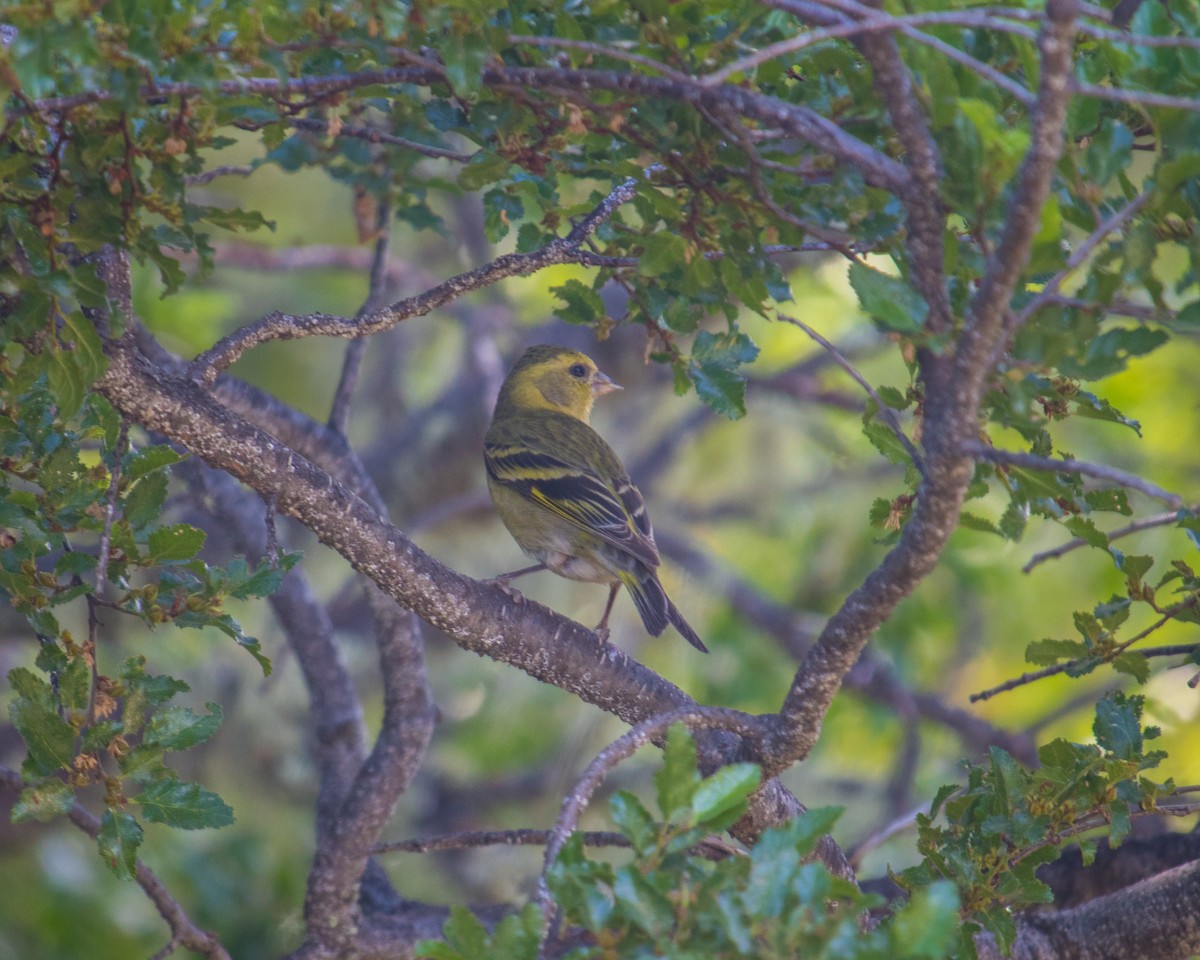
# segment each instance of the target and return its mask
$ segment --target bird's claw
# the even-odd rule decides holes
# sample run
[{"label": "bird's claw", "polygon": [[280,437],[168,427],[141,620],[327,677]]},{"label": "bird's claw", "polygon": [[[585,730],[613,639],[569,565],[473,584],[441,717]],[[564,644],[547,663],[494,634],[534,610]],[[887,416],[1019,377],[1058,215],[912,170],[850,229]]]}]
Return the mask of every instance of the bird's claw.
[{"label": "bird's claw", "polygon": [[498,589],[515,602],[523,602],[525,596],[511,586],[510,581],[502,577],[498,577],[485,580],[483,582]]},{"label": "bird's claw", "polygon": [[608,642],[610,635],[609,627],[600,625],[594,628],[593,632],[597,638],[604,642]]}]

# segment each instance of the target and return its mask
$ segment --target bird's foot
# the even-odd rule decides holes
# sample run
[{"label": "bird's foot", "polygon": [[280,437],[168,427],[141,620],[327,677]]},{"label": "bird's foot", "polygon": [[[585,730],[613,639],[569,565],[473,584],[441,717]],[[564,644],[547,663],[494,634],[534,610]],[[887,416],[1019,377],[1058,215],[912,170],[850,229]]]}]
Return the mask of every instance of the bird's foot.
[{"label": "bird's foot", "polygon": [[608,642],[610,638],[610,629],[605,624],[601,623],[596,626],[593,630],[593,633],[603,642]]},{"label": "bird's foot", "polygon": [[502,577],[488,579],[483,581],[484,583],[497,588],[515,602],[523,602],[524,596],[511,585],[510,578]]}]

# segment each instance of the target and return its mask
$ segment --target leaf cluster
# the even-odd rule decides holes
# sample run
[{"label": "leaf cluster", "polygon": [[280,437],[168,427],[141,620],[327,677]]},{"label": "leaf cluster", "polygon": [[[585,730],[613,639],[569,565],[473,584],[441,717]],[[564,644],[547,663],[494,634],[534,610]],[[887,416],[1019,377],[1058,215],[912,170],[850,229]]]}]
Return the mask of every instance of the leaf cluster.
[{"label": "leaf cluster", "polygon": [[[270,664],[258,645],[221,606],[227,598],[244,599],[269,595],[299,557],[293,554],[252,568],[239,558],[222,567],[198,559],[206,534],[189,524],[165,522],[169,468],[183,458],[166,444],[132,449],[113,409],[98,395],[90,394],[67,419],[44,372],[29,382],[30,368],[24,364],[0,386],[0,592],[25,619],[40,642],[34,670],[18,666],[7,674],[13,693],[8,715],[28,749],[21,769],[27,785],[13,811],[13,821],[50,819],[70,812],[79,789],[102,785],[105,805],[98,842],[104,861],[120,876],[132,876],[145,821],[186,829],[222,826],[232,822],[232,811],[214,792],[180,778],[164,757],[208,741],[221,721],[221,707],[210,702],[204,715],[170,701],[190,688],[182,680],[146,673],[144,657],[128,658],[112,676],[97,661],[98,610],[130,615],[148,626],[215,627],[235,640],[269,672]],[[73,602],[87,604],[91,633],[82,641],[60,622],[61,610]],[[95,592],[101,562],[106,596]]]},{"label": "leaf cluster", "polygon": [[[833,827],[841,812],[837,807],[809,810],[785,825],[766,831],[752,848],[711,860],[701,855],[704,839],[732,824],[744,811],[746,799],[759,784],[759,768],[749,764],[732,765],[705,779],[697,772],[695,745],[686,728],[678,724],[670,730],[661,770],[655,775],[657,817],[633,794],[620,790],[611,801],[612,819],[633,848],[629,861],[616,864],[587,857],[580,833],[572,834],[547,876],[565,923],[586,932],[588,944],[566,954],[578,958],[668,957],[689,960],[704,958],[788,958],[798,956],[836,956],[863,960],[943,958],[958,940],[957,898],[950,883],[929,884],[883,923],[867,930],[864,911],[881,904],[881,897],[863,894],[853,883],[831,874],[813,855],[818,842]],[[423,944],[421,955],[442,960],[532,960],[536,957],[542,916],[532,904],[519,915],[507,918],[491,936],[467,910],[457,909],[445,929],[446,941]]]},{"label": "leaf cluster", "polygon": [[1002,748],[992,746],[987,764],[968,764],[965,786],[946,785],[937,792],[927,814],[918,815],[918,850],[925,859],[896,878],[907,891],[915,891],[936,880],[951,880],[957,885],[967,934],[986,929],[1007,951],[1016,936],[1015,910],[1052,901],[1050,889],[1037,877],[1037,867],[1054,859],[1069,840],[1079,844],[1086,864],[1094,858],[1100,828],[1114,847],[1128,834],[1133,813],[1153,810],[1157,797],[1173,785],[1152,782],[1141,775],[1166,757],[1161,751],[1146,750],[1146,742],[1159,736],[1159,728],[1140,725],[1145,698],[1113,692],[1098,702],[1094,724],[1095,744],[1078,744],[1058,738],[1038,749],[1039,767],[1024,767]]}]

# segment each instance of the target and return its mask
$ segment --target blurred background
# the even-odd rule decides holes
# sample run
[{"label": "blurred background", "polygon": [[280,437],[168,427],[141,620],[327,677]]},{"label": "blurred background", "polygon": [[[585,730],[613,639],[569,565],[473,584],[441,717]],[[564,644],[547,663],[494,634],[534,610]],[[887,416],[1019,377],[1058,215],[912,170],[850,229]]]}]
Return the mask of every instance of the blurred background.
[{"label": "blurred background", "polygon": [[[776,710],[810,637],[884,555],[886,531],[868,524],[872,505],[904,493],[903,469],[884,460],[861,433],[865,395],[822,349],[796,327],[749,316],[740,322],[762,350],[747,387],[747,417],[735,423],[717,418],[693,394],[676,397],[669,368],[646,362],[645,331],[617,325],[606,339],[554,320],[551,287],[587,271],[558,268],[495,286],[370,340],[347,432],[389,504],[393,521],[442,563],[481,579],[526,563],[491,510],[479,448],[501,377],[526,345],[550,341],[584,349],[626,390],[602,399],[592,421],[620,454],[648,502],[664,558],[664,584],[713,652],[701,657],[672,632],[647,638],[627,597],[617,600],[611,639],[703,703],[755,712]],[[1124,581],[1106,553],[1081,549],[1021,572],[1035,554],[1069,540],[1062,528],[1034,520],[1018,544],[965,528],[954,535],[942,564],[873,639],[870,665],[834,703],[815,754],[783,778],[802,803],[846,806],[835,837],[849,851],[888,822],[926,804],[939,785],[957,781],[960,760],[986,748],[950,710],[961,710],[1019,738],[1087,740],[1096,691],[1115,682],[1110,671],[1077,681],[1055,677],[971,706],[968,695],[1023,673],[1025,644],[1047,637],[1074,637],[1072,614],[1106,600]],[[144,652],[152,669],[187,679],[191,704],[222,703],[226,720],[213,741],[180,757],[181,773],[218,791],[236,809],[236,826],[161,838],[151,825],[141,856],[240,960],[277,955],[296,942],[312,837],[312,727],[298,670],[265,603],[229,607],[276,665],[266,680],[253,660],[220,635],[165,628],[151,635],[114,616],[104,627],[103,663]],[[593,755],[625,729],[618,720],[505,666],[467,654],[425,627],[431,680],[441,715],[427,764],[396,812],[389,838],[419,837],[467,829],[549,826],[564,794]],[[188,359],[229,331],[274,310],[352,315],[366,296],[370,246],[356,236],[352,190],[318,173],[289,174],[270,166],[203,187],[212,204],[256,206],[277,222],[276,231],[217,238],[217,270],[181,293],[165,298],[155,270],[136,268],[135,308],[166,348]],[[149,957],[166,942],[164,926],[139,888],[113,880],[87,837],[63,825],[12,827],[0,817],[0,960]],[[1194,490],[1200,458],[1197,442],[1197,344],[1181,339],[1104,382],[1100,393],[1142,425],[1142,439],[1125,427],[1079,418],[1051,426],[1058,449],[1140,473],[1171,490]],[[782,306],[835,342],[872,384],[906,390],[910,375],[896,347],[859,313],[842,258],[822,253],[785,262],[795,301]],[[541,848],[384,857],[401,895],[432,902],[505,903],[528,895],[541,863]],[[504,251],[487,246],[477,197],[443,208],[444,237],[393,224],[388,297],[411,295]],[[280,523],[284,546],[304,551],[303,569],[331,609],[373,731],[380,713],[376,659],[359,579],[343,560],[294,525]],[[260,346],[230,371],[319,421],[327,418],[347,342],[312,339]],[[1180,783],[1200,781],[1200,755],[1189,747],[1198,706],[1185,669],[1158,674],[1148,686],[1148,720],[1162,725],[1170,771]],[[606,590],[541,573],[519,581],[520,591],[587,625],[600,618]],[[866,879],[913,862],[912,833],[905,832],[865,854],[859,874]],[[27,662],[33,641],[21,617],[0,608],[0,669]],[[646,791],[658,760],[648,752],[619,768],[607,787]],[[1122,541],[1127,552],[1151,552],[1181,533],[1162,527]],[[968,511],[996,522],[1008,503],[997,495],[968,503]],[[0,762],[20,765],[19,739],[0,722]],[[204,527],[182,483],[173,510]],[[1185,268],[1182,252],[1154,269],[1167,282]],[[1191,628],[1168,626],[1155,642],[1184,643]],[[611,318],[623,316],[623,291],[605,291]],[[947,708],[940,721],[916,702],[923,694]],[[216,559],[229,551],[215,530],[207,548]],[[586,825],[603,828],[605,804],[596,803]],[[1137,517],[1162,509],[1132,494]]]}]

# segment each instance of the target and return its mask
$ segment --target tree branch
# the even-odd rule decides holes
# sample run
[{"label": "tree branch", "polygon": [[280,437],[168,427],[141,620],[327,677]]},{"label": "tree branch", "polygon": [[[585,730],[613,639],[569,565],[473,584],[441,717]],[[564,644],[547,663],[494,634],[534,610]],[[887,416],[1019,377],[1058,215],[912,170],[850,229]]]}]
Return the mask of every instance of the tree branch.
[{"label": "tree branch", "polygon": [[[190,380],[173,377],[151,364],[128,337],[106,344],[110,367],[96,386],[119,410],[130,412],[132,419],[187,446],[197,455],[274,500],[280,512],[293,516],[390,595],[467,650],[515,666],[537,679],[562,688],[632,724],[677,709],[697,706],[683,692],[577,623],[520,596],[515,601],[497,587],[458,574],[426,554],[346,486],[277,439],[241,419]],[[797,813],[800,805],[775,780],[763,786],[734,832],[741,839],[752,840],[760,831]],[[702,760],[710,770],[741,756],[738,742],[701,743]],[[836,867],[841,853],[831,846],[822,853]]]},{"label": "tree branch", "polygon": [[1026,453],[1001,450],[971,439],[962,445],[963,452],[972,457],[994,463],[1025,467],[1038,470],[1065,473],[1073,473],[1096,478],[1138,491],[1163,502],[1177,510],[1184,505],[1183,498],[1135,475],[1106,465],[1090,463],[1069,458],[1058,460]]},{"label": "tree branch", "polygon": [[350,338],[363,337],[388,329],[409,318],[424,315],[472,291],[488,286],[505,277],[530,274],[550,265],[577,262],[581,246],[618,208],[633,197],[639,180],[630,178],[617,187],[563,238],[557,238],[535,251],[502,255],[491,262],[449,279],[424,292],[355,318],[347,318],[324,314],[291,315],[274,312],[228,336],[197,357],[190,366],[191,377],[201,383],[211,385],[218,374],[254,346],[273,340],[285,340],[320,335]]},{"label": "tree branch", "polygon": [[[215,935],[201,929],[191,920],[182,906],[168,891],[156,874],[139,859],[136,863],[135,874],[136,881],[154,905],[171,931],[171,945],[181,946],[214,960],[230,960],[230,956]],[[99,835],[101,827],[100,821],[80,804],[75,802],[68,814],[69,819],[80,829],[94,839]],[[24,779],[16,772],[5,768],[0,768],[0,779],[19,792],[26,786]]]},{"label": "tree branch", "polygon": [[543,945],[554,921],[556,906],[548,887],[547,875],[598,787],[617,764],[651,742],[659,742],[674,723],[683,723],[693,729],[717,729],[734,731],[744,739],[756,739],[760,729],[752,717],[739,711],[697,706],[669,712],[640,722],[603,750],[591,761],[574,787],[565,797],[545,852],[543,871],[538,883],[537,900],[543,911]]},{"label": "tree branch", "polygon": [[1042,73],[1031,145],[1023,161],[1007,228],[972,305],[968,323],[956,345],[950,369],[942,359],[923,352],[922,363],[927,385],[925,442],[927,474],[919,487],[917,505],[896,546],[831,618],[794,678],[768,751],[773,760],[806,757],[819,736],[823,718],[842,681],[874,631],[933,568],[955,524],[974,467],[961,453],[962,444],[976,429],[976,415],[993,346],[1001,333],[1001,321],[1028,255],[1062,145],[1076,4],[1071,0],[1050,0],[1039,41],[1042,58]]}]

